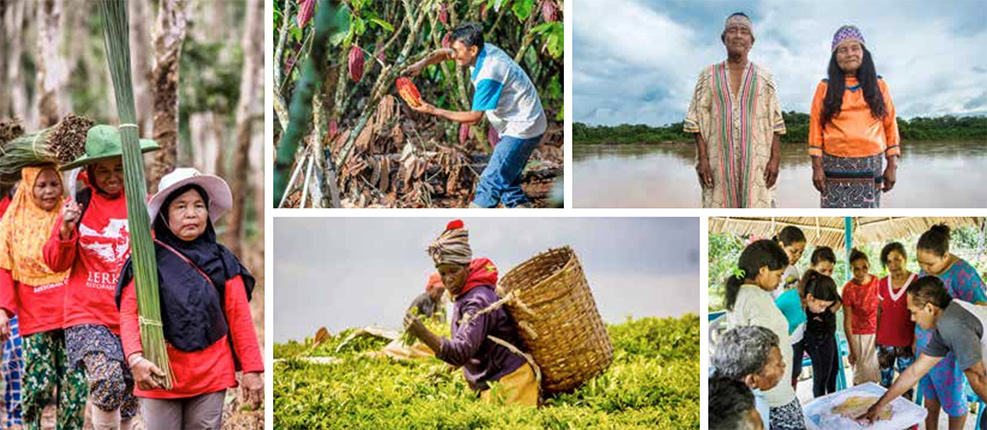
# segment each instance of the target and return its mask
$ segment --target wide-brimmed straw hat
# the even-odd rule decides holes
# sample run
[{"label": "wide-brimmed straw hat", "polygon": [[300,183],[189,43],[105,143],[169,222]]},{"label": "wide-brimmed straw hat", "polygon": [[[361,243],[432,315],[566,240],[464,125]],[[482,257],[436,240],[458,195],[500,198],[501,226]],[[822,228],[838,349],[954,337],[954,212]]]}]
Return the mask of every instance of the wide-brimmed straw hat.
[{"label": "wide-brimmed straw hat", "polygon": [[193,168],[178,168],[161,178],[158,188],[158,192],[151,196],[148,203],[148,212],[152,225],[164,202],[172,192],[188,184],[195,184],[201,187],[208,195],[209,205],[208,209],[210,218],[214,223],[232,207],[232,193],[226,181],[215,175],[204,174]]}]

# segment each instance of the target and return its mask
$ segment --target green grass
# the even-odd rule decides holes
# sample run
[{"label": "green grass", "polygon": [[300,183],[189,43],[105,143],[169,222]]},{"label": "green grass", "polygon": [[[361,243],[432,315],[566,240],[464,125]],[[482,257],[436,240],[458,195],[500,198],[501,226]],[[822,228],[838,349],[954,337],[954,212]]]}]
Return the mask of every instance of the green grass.
[{"label": "green grass", "polygon": [[[437,429],[699,429],[699,318],[690,314],[679,319],[644,318],[608,326],[614,348],[614,361],[608,370],[573,392],[550,398],[539,409],[482,404],[468,387],[460,370],[449,372],[449,366],[434,358],[405,361],[367,357],[361,352],[380,348],[379,342],[353,346],[349,344],[338,354],[331,353],[348,332],[341,332],[324,344],[311,349],[309,341],[274,344],[275,358],[283,358],[274,367],[274,428]],[[308,363],[297,358],[301,355],[332,355],[343,362],[331,365]]]}]

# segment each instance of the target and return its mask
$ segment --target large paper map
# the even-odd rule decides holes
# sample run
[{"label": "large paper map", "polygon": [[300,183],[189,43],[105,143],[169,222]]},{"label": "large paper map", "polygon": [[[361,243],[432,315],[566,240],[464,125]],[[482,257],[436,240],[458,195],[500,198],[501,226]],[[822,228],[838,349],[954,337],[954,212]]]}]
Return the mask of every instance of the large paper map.
[{"label": "large paper map", "polygon": [[[846,418],[855,419],[868,411],[880,398],[876,396],[848,396],[841,403],[831,409],[832,413]],[[890,420],[893,415],[893,411],[890,405],[885,405],[878,415],[877,420]]]},{"label": "large paper map", "polygon": [[902,430],[923,421],[927,412],[923,408],[904,398],[898,398],[891,402],[881,413],[878,420],[869,425],[859,423],[854,419],[863,414],[887,390],[873,382],[853,387],[809,401],[803,408],[807,426],[811,430],[826,430],[830,429],[849,430],[867,429],[872,430]]}]

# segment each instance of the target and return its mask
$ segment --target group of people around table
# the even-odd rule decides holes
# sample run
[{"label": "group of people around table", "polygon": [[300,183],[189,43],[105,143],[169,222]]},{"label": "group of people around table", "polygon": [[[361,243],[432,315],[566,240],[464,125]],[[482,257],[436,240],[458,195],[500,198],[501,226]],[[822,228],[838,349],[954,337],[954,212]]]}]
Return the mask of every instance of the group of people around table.
[{"label": "group of people around table", "polygon": [[944,225],[935,225],[919,237],[914,255],[921,270],[916,274],[907,270],[908,252],[900,242],[888,243],[880,252],[879,261],[888,273],[882,277],[872,274],[869,256],[854,248],[848,258],[853,277],[839,290],[831,275],[837,260],[832,248],[817,246],[810,256],[810,268],[801,274],[795,267],[807,245],[807,238],[797,227],[787,226],[773,239],[752,241],[741,253],[735,271],[725,282],[726,321],[730,329],[718,338],[711,360],[709,417],[711,429],[806,429],[805,419],[796,391],[805,354],[812,360],[812,396],[819,397],[836,392],[836,378],[843,363],[837,338],[837,311],[843,310],[843,326],[854,385],[875,382],[887,388],[886,393],[857,420],[870,423],[878,419],[879,411],[901,395],[911,400],[917,388],[928,412],[924,428],[937,429],[941,410],[948,415],[949,429],[963,429],[969,410],[964,380],[980,400],[987,400],[987,377],[983,363],[987,353],[987,297],[983,280],[972,265],[949,251],[950,229]]},{"label": "group of people around table", "polygon": [[[41,429],[44,408],[55,404],[57,428],[83,428],[87,399],[91,404],[91,424],[94,429],[220,429],[228,389],[241,385],[244,402],[257,409],[263,398],[263,362],[248,301],[254,286],[254,278],[232,253],[218,242],[213,224],[232,207],[232,194],[225,180],[190,168],[178,168],[163,177],[147,205],[154,241],[163,329],[170,363],[172,387],[164,390],[159,384],[165,372],[144,356],[130,250],[121,135],[116,127],[98,124],[88,131],[84,155],[65,165],[48,164],[23,168],[20,181],[2,197],[0,213],[0,339],[5,340],[4,366],[7,391],[4,397],[4,425]],[[79,168],[78,180],[85,186],[73,195],[65,195],[75,185],[64,182],[63,173]],[[140,140],[142,153],[160,149],[154,141]],[[142,416],[143,427],[135,422]]]},{"label": "group of people around table", "polygon": [[[787,132],[773,77],[764,67],[749,60],[748,56],[756,40],[753,23],[748,15],[739,12],[728,16],[720,38],[727,52],[726,60],[707,67],[699,75],[684,121],[684,131],[694,135],[697,147],[697,171],[702,191],[702,206],[716,208],[775,207],[775,194],[780,165],[780,136]],[[812,184],[820,194],[820,207],[842,207],[875,208],[880,206],[881,194],[894,188],[897,175],[897,160],[900,155],[900,140],[895,108],[886,82],[876,71],[874,61],[861,30],[851,24],[839,28],[833,36],[826,77],[817,85],[811,103],[808,149],[812,167]]]}]

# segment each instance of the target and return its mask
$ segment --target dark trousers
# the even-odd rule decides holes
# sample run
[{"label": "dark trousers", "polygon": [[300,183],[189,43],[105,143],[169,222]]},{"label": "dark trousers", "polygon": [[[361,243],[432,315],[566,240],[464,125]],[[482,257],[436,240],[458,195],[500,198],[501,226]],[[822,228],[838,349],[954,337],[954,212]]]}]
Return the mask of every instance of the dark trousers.
[{"label": "dark trousers", "polygon": [[806,331],[804,339],[805,349],[812,361],[813,377],[813,393],[814,397],[819,397],[836,391],[836,381],[838,370],[840,363],[835,336],[833,333],[817,334]]}]

